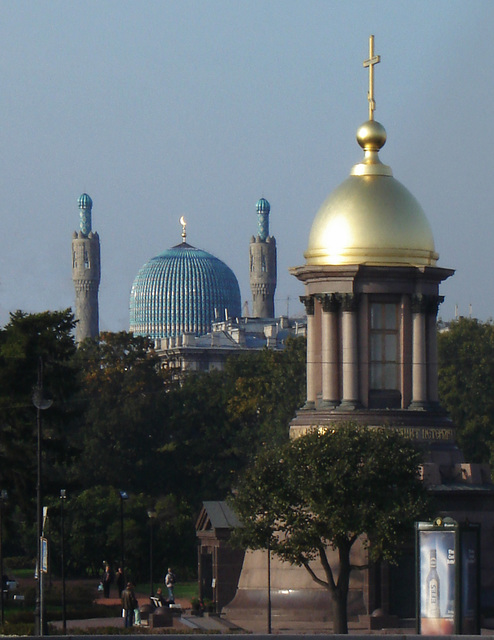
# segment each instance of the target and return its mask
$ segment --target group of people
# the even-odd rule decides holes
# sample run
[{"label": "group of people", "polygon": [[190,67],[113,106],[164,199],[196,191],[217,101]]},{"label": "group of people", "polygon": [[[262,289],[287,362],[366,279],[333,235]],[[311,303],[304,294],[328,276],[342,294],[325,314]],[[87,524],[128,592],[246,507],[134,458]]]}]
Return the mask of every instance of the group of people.
[{"label": "group of people", "polygon": [[119,567],[115,576],[109,564],[105,564],[103,575],[101,581],[102,588],[103,592],[105,598],[109,598],[111,585],[116,581],[118,595],[120,598],[126,586],[125,577],[123,571],[121,567]]},{"label": "group of people", "polygon": [[[105,599],[110,597],[110,588],[114,581],[116,581],[118,593],[121,598],[125,627],[131,627],[135,624],[140,624],[139,604],[134,591],[134,585],[130,581],[126,583],[125,577],[122,568],[118,568],[116,576],[113,575],[110,565],[106,564],[104,570],[101,582]],[[176,581],[176,577],[171,568],[169,568],[164,578],[164,583],[168,593],[168,598],[164,597],[162,589],[158,587],[156,598],[160,606],[168,606],[175,603],[174,594],[174,588]]]}]

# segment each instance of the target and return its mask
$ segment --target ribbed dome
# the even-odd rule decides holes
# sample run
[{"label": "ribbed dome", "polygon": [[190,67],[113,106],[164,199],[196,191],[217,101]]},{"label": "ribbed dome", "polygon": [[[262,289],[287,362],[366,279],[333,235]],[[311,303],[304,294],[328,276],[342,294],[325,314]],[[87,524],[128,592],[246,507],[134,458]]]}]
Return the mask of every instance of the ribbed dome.
[{"label": "ribbed dome", "polygon": [[435,265],[437,260],[431,228],[422,208],[412,194],[398,181],[393,177],[391,169],[379,161],[378,152],[386,140],[386,133],[382,125],[374,121],[368,121],[358,129],[357,139],[365,152],[363,161],[352,168],[351,176],[332,192],[321,207],[313,222],[305,255],[308,265],[332,265],[355,264],[425,266]]},{"label": "ribbed dome", "polygon": [[207,252],[183,242],[153,258],[140,269],[132,286],[130,300],[130,331],[135,334],[155,338],[171,337],[190,332],[199,335],[209,332],[214,318],[225,318],[225,313],[230,317],[239,317],[241,313],[240,291],[237,279],[231,269],[219,259]]},{"label": "ribbed dome", "polygon": [[88,194],[84,193],[79,197],[78,202],[79,209],[80,208],[92,208],[93,203],[92,200]]},{"label": "ribbed dome", "polygon": [[270,211],[270,205],[268,201],[264,198],[260,198],[257,202],[256,205],[256,209],[258,213],[262,212],[264,213],[265,212],[269,213]]}]

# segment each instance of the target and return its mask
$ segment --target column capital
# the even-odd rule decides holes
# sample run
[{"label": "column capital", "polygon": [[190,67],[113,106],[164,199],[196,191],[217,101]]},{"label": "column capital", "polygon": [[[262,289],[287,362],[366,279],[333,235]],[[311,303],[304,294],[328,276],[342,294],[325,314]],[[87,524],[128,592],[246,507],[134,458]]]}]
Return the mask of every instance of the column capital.
[{"label": "column capital", "polygon": [[341,305],[340,295],[333,293],[329,294],[317,294],[315,297],[321,304],[323,312],[337,312]]},{"label": "column capital", "polygon": [[437,316],[439,306],[444,300],[444,296],[436,295],[429,295],[428,298],[428,302],[427,311],[430,315]]},{"label": "column capital", "polygon": [[444,301],[444,296],[434,295],[418,294],[414,294],[411,298],[411,305],[412,313],[424,313],[437,315],[439,305]]},{"label": "column capital", "polygon": [[314,296],[300,296],[299,298],[302,303],[304,304],[306,312],[307,315],[314,316],[315,304]]},{"label": "column capital", "polygon": [[360,298],[359,294],[349,293],[351,294],[341,294],[340,297],[341,303],[341,307],[344,312],[353,312],[357,311]]}]

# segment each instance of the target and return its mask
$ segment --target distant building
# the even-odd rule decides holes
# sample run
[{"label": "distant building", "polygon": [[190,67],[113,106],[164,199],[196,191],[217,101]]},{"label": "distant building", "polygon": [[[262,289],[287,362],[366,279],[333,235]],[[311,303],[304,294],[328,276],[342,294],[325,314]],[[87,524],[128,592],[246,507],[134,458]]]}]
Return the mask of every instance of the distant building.
[{"label": "distant building", "polygon": [[182,216],[182,242],[152,259],[139,270],[132,287],[130,299],[130,330],[136,335],[154,338],[156,351],[165,367],[177,372],[222,370],[228,357],[250,350],[268,348],[283,349],[288,335],[305,335],[305,321],[274,316],[274,294],[276,286],[276,245],[274,237],[269,236],[269,202],[262,197],[256,204],[258,219],[258,235],[252,237],[249,250],[250,262],[250,281],[253,299],[253,315],[249,316],[246,302],[242,318],[239,286],[235,275],[227,265],[206,251],[193,247],[186,242],[186,223]]},{"label": "distant building", "polygon": [[274,303],[274,297],[277,279],[277,267],[276,244],[275,238],[269,235],[269,225],[270,203],[262,197],[256,204],[258,219],[258,232],[256,236],[252,236],[249,249],[250,265],[250,284],[253,302],[252,318],[275,318]]},{"label": "distant building", "polygon": [[154,340],[156,351],[163,363],[163,367],[178,372],[222,370],[228,358],[249,351],[267,348],[274,349],[284,349],[288,337],[306,336],[306,325],[305,318],[291,319],[283,317],[269,319],[257,318],[237,318],[214,322],[210,332],[201,336],[196,336],[190,333],[168,338]]},{"label": "distant building", "polygon": [[101,275],[100,258],[100,247],[99,234],[91,230],[92,199],[85,193],[79,197],[78,202],[80,213],[80,230],[73,233],[72,246],[72,277],[75,289],[76,298],[75,302],[76,336],[76,342],[78,343],[87,338],[97,339],[99,332],[99,320],[98,293]]}]

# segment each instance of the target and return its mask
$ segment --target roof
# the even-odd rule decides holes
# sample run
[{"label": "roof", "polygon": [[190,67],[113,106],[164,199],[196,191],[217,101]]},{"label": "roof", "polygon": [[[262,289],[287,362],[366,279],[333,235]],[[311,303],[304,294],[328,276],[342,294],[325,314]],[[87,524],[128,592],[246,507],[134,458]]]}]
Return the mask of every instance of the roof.
[{"label": "roof", "polygon": [[174,337],[188,333],[203,335],[209,332],[215,319],[220,318],[240,317],[241,311],[241,300],[238,282],[232,270],[223,262],[211,254],[183,242],[154,257],[141,267],[133,283],[130,298],[130,331],[137,335],[159,338]]},{"label": "roof", "polygon": [[204,501],[203,506],[196,525],[196,530],[217,529],[232,529],[243,525],[235,513],[225,501]]}]

